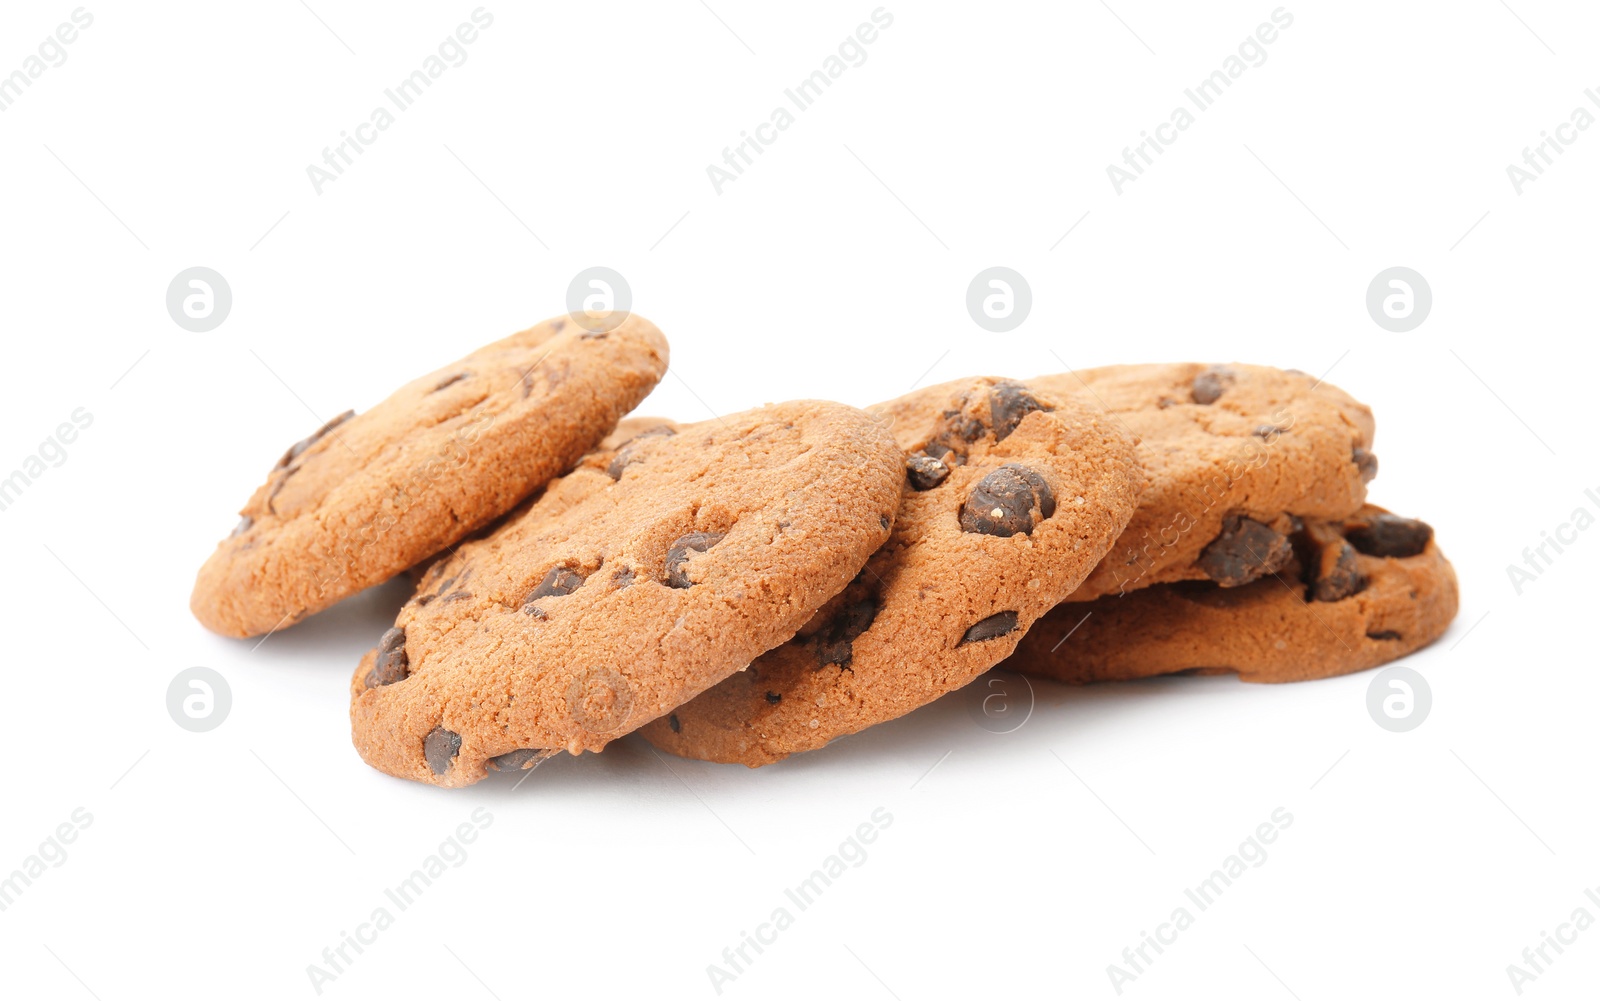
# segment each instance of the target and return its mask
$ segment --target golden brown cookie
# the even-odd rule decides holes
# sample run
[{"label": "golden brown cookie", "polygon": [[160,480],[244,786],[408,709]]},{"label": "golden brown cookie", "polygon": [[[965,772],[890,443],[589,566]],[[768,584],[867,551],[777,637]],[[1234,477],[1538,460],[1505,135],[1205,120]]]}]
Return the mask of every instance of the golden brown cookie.
[{"label": "golden brown cookie", "polygon": [[261,634],[292,623],[415,565],[495,519],[579,459],[655,386],[667,366],[667,342],[649,321],[633,315],[608,332],[590,332],[564,318],[553,319],[475,351],[452,365],[413,381],[364,414],[345,413],[287,451],[245,506],[241,523],[201,567],[191,599],[192,611],[205,627],[231,637]]},{"label": "golden brown cookie", "polygon": [[1115,366],[1041,377],[1029,382],[1044,391],[1075,396],[1105,409],[1138,438],[1137,457],[1149,480],[1136,513],[1103,562],[1068,600],[1079,602],[1177,580],[1211,580],[1229,586],[1243,585],[1284,564],[1289,552],[1286,534],[1293,519],[1339,519],[1357,512],[1378,466],[1371,449],[1374,428],[1370,410],[1336,387],[1299,372],[1254,365],[1187,363]]},{"label": "golden brown cookie", "polygon": [[1090,602],[1063,604],[1042,618],[1002,667],[1076,684],[1133,679],[1175,673],[1234,673],[1247,682],[1287,682],[1334,676],[1364,670],[1412,653],[1440,637],[1458,610],[1456,574],[1423,522],[1396,517],[1370,504],[1353,517],[1341,522],[1307,522],[1292,535],[1294,554],[1284,568],[1245,585],[1229,588],[1211,582],[1191,581],[1157,585],[1124,595],[1107,595]]},{"label": "golden brown cookie", "polygon": [[1107,550],[1134,510],[1141,478],[1132,460],[1132,438],[1096,407],[1013,381],[983,378],[948,383],[875,408],[908,454],[907,482],[892,536],[855,580],[790,640],[707,692],[644,728],[643,735],[658,747],[683,756],[758,767],[909,712],[970,681],[1007,656],[1033,621],[1078,586]]},{"label": "golden brown cookie", "polygon": [[790,636],[850,581],[889,534],[904,477],[901,454],[886,427],[863,411],[830,402],[798,401],[636,437],[613,452],[588,457],[497,530],[432,567],[377,649],[366,655],[351,682],[353,739],[364,760],[389,774],[455,788],[481,780],[489,769],[523,769],[558,751],[594,750],[691,698]]}]

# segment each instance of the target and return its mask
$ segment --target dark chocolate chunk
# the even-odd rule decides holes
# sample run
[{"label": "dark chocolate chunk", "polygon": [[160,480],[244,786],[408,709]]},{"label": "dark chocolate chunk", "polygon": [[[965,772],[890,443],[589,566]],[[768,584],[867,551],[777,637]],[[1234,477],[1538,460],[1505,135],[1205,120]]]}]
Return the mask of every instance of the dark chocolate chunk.
[{"label": "dark chocolate chunk", "polygon": [[976,441],[986,433],[987,429],[979,419],[964,414],[959,410],[944,411],[942,415],[946,425],[940,437],[953,437],[969,444]]},{"label": "dark chocolate chunk", "polygon": [[403,680],[409,676],[409,662],[405,646],[406,640],[405,629],[396,626],[385,632],[380,641],[378,654],[373,667],[365,678],[365,687],[369,689],[389,685]]},{"label": "dark chocolate chunk", "polygon": [[564,566],[558,566],[551,569],[525,601],[525,605],[543,597],[570,595],[585,582],[586,578],[583,574],[572,568]]},{"label": "dark chocolate chunk", "polygon": [[1402,635],[1398,632],[1393,630],[1381,630],[1379,631],[1370,631],[1366,633],[1367,638],[1375,640],[1386,641],[1394,641],[1402,639]]},{"label": "dark chocolate chunk", "polygon": [[987,640],[1008,634],[1018,628],[1018,614],[1014,611],[1004,611],[990,616],[978,621],[966,631],[958,645]]},{"label": "dark chocolate chunk", "polygon": [[724,533],[713,533],[695,532],[681,537],[669,547],[666,562],[666,585],[675,588],[689,588],[694,582],[686,575],[685,568],[691,552],[705,552],[718,543],[725,537]]},{"label": "dark chocolate chunk", "polygon": [[628,587],[635,581],[635,571],[630,567],[623,567],[616,572],[612,579],[619,589]]},{"label": "dark chocolate chunk", "polygon": [[490,768],[504,772],[523,770],[530,762],[536,765],[554,752],[541,749],[524,749],[515,750],[491,757],[487,760],[487,764]]},{"label": "dark chocolate chunk", "polygon": [[1293,547],[1288,539],[1265,524],[1237,515],[1231,515],[1224,523],[1222,531],[1201,553],[1198,566],[1209,577],[1224,587],[1239,586],[1281,569],[1293,556]]},{"label": "dark chocolate chunk", "polygon": [[1315,601],[1330,602],[1342,600],[1364,590],[1369,581],[1360,573],[1355,549],[1346,542],[1340,542],[1337,547],[1329,547],[1322,552],[1316,576],[1311,587],[1311,596]]},{"label": "dark chocolate chunk", "polygon": [[640,444],[650,438],[672,436],[677,432],[669,426],[663,425],[639,433],[618,448],[607,468],[608,475],[614,480],[619,480],[625,467],[636,460]]},{"label": "dark chocolate chunk", "polygon": [[467,592],[463,590],[459,590],[443,596],[440,600],[442,604],[462,600],[470,599],[472,596],[471,592]]},{"label": "dark chocolate chunk", "polygon": [[1192,397],[1195,403],[1208,405],[1215,402],[1235,380],[1235,374],[1225,366],[1213,366],[1199,373],[1193,381],[1191,391]]},{"label": "dark chocolate chunk", "polygon": [[1378,460],[1375,454],[1363,448],[1355,447],[1352,453],[1352,461],[1357,465],[1362,482],[1371,482],[1376,476],[1378,472]]},{"label": "dark chocolate chunk", "polygon": [[296,458],[336,427],[353,417],[356,413],[352,410],[347,410],[326,423],[310,436],[296,443],[287,450],[274,467],[274,470],[286,468]]},{"label": "dark chocolate chunk", "polygon": [[951,468],[941,460],[920,452],[908,456],[905,463],[910,483],[915,490],[924,491],[936,487],[948,477]]},{"label": "dark chocolate chunk", "polygon": [[1028,414],[1037,411],[1047,411],[1051,409],[1039,403],[1026,387],[1019,383],[1009,380],[996,383],[990,390],[989,399],[991,416],[997,440],[1002,440],[1011,434]]},{"label": "dark chocolate chunk", "polygon": [[428,733],[424,740],[424,755],[432,771],[437,775],[445,774],[461,748],[462,740],[461,735],[439,726]]},{"label": "dark chocolate chunk", "polygon": [[817,647],[819,666],[837,665],[849,668],[853,657],[853,641],[869,629],[878,611],[876,599],[870,596],[844,606],[834,617],[825,634],[820,637]]},{"label": "dark chocolate chunk", "polygon": [[924,449],[928,455],[940,459],[950,466],[960,465],[964,462],[968,446],[984,436],[988,430],[987,426],[975,417],[968,416],[958,409],[944,411],[941,415],[941,423]]},{"label": "dark chocolate chunk", "polygon": [[1432,536],[1432,528],[1422,521],[1385,514],[1377,514],[1364,524],[1347,531],[1346,537],[1355,548],[1366,555],[1380,557],[1413,557],[1423,552]]},{"label": "dark chocolate chunk", "polygon": [[678,718],[675,714],[670,714],[668,720],[668,725],[672,732],[677,733],[681,731],[681,724]]},{"label": "dark chocolate chunk", "polygon": [[470,376],[470,372],[460,372],[447,377],[437,384],[429,393],[436,393],[458,382],[465,380]]},{"label": "dark chocolate chunk", "polygon": [[765,693],[766,701],[770,704],[777,704],[781,702],[782,698],[781,694],[769,691]]},{"label": "dark chocolate chunk", "polygon": [[1004,465],[986,475],[976,486],[958,514],[962,531],[977,532],[1008,538],[1018,533],[1030,534],[1037,524],[1053,515],[1055,508],[1053,493],[1045,480],[1033,470],[1014,463]]},{"label": "dark chocolate chunk", "polygon": [[1266,440],[1269,444],[1274,443],[1281,434],[1288,430],[1288,428],[1270,424],[1264,424],[1259,426],[1254,430],[1253,434]]}]

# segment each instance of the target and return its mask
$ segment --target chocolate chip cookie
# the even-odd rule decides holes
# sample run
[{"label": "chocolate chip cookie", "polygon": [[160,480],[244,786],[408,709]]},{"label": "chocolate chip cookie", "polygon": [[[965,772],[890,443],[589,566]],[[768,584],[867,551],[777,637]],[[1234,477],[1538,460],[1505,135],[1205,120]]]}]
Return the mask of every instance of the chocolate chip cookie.
[{"label": "chocolate chip cookie", "polygon": [[886,426],[863,411],[837,404],[801,400],[691,425],[648,429],[611,452],[588,456],[491,535],[465,545],[430,569],[391,629],[357,669],[351,685],[353,741],[365,761],[392,775],[454,788],[477,782],[490,770],[524,769],[559,751],[595,750],[690,699],[794,634],[828,598],[845,588],[890,534],[904,479],[903,456]]},{"label": "chocolate chip cookie", "polygon": [[494,343],[403,387],[365,414],[344,413],[286,451],[243,509],[240,523],[200,569],[191,600],[192,612],[210,630],[229,636],[258,635],[290,624],[411,567],[503,514],[583,455],[653,388],[666,369],[669,349],[660,332],[645,319],[633,315],[610,332],[590,332],[564,318],[553,319]]},{"label": "chocolate chip cookie", "polygon": [[760,766],[909,712],[972,680],[1009,654],[1033,621],[1078,586],[1110,546],[1133,512],[1142,478],[1133,461],[1133,439],[1095,406],[1015,381],[983,378],[946,383],[873,408],[905,450],[905,486],[892,536],[861,573],[789,641],[642,731],[653,744],[677,755]]},{"label": "chocolate chip cookie", "polygon": [[1230,588],[1209,580],[1159,584],[1125,595],[1107,595],[1090,602],[1063,604],[1042,618],[1002,667],[1076,684],[1178,673],[1233,673],[1251,682],[1286,682],[1334,676],[1367,669],[1417,651],[1442,635],[1458,609],[1456,575],[1423,522],[1397,517],[1369,504],[1348,520],[1326,522],[1307,521],[1291,534],[1292,553],[1284,566],[1247,584]]},{"label": "chocolate chip cookie", "polygon": [[1149,480],[1136,513],[1105,559],[1068,601],[1079,602],[1177,580],[1209,580],[1224,586],[1241,586],[1284,566],[1289,556],[1287,534],[1295,519],[1338,519],[1355,513],[1365,500],[1366,485],[1378,471],[1371,447],[1374,428],[1370,410],[1336,387],[1300,372],[1244,364],[1208,365],[1190,363],[1115,366],[1042,377],[1030,382],[1044,392],[1072,395],[1103,408],[1139,439],[1137,457]]}]

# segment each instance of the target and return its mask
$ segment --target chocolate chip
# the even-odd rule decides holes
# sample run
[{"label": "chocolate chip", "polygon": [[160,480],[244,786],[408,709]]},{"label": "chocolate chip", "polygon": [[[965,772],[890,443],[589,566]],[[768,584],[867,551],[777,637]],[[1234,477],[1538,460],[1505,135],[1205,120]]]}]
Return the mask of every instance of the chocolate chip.
[{"label": "chocolate chip", "polygon": [[544,597],[569,595],[578,589],[585,581],[586,577],[576,570],[565,566],[557,566],[548,571],[542,581],[526,599],[525,604]]},{"label": "chocolate chip", "polygon": [[962,464],[965,460],[967,446],[981,438],[987,433],[988,429],[982,421],[965,414],[958,408],[941,413],[941,424],[932,436],[923,451],[951,466]]},{"label": "chocolate chip", "polygon": [[960,410],[944,411],[942,416],[946,422],[945,435],[956,437],[969,444],[976,441],[986,433],[987,429],[978,418],[964,415]]},{"label": "chocolate chip", "polygon": [[725,537],[724,533],[713,533],[695,532],[681,537],[669,547],[665,566],[667,586],[675,588],[689,588],[694,582],[686,575],[685,568],[691,552],[705,552],[718,543]]},{"label": "chocolate chip", "polygon": [[629,567],[624,567],[615,574],[612,579],[619,589],[628,587],[635,581],[635,573],[633,569]]},{"label": "chocolate chip", "polygon": [[817,647],[819,666],[837,665],[849,668],[853,658],[853,641],[869,629],[876,616],[878,609],[876,599],[870,596],[844,606],[833,618],[825,635],[820,638]]},{"label": "chocolate chip", "polygon": [[365,678],[365,687],[369,689],[389,685],[406,679],[409,675],[409,662],[405,647],[406,637],[404,628],[397,627],[387,630],[380,640],[379,651],[373,667]]},{"label": "chocolate chip", "polygon": [[1270,444],[1276,441],[1277,437],[1289,429],[1288,428],[1270,424],[1264,424],[1259,426],[1254,430],[1253,434],[1264,439]]},{"label": "chocolate chip", "polygon": [[1041,404],[1021,383],[1007,380],[997,383],[991,387],[989,394],[990,413],[997,440],[1002,440],[1011,434],[1028,414],[1037,411],[1046,411],[1050,409]]},{"label": "chocolate chip", "polygon": [[1384,641],[1393,641],[1402,639],[1402,635],[1398,632],[1393,630],[1383,630],[1379,631],[1370,631],[1366,633],[1368,639]]},{"label": "chocolate chip", "polygon": [[1214,403],[1235,380],[1235,374],[1225,366],[1212,366],[1198,374],[1193,381],[1191,391],[1192,397],[1195,403],[1207,405]]},{"label": "chocolate chip", "polygon": [[1006,611],[992,615],[977,622],[966,631],[958,645],[960,646],[973,642],[979,642],[1008,634],[1018,628],[1018,614],[1014,611]]},{"label": "chocolate chip", "polygon": [[253,518],[249,516],[242,516],[241,519],[230,534],[230,538],[239,536],[248,531],[253,525]]},{"label": "chocolate chip", "polygon": [[1360,573],[1355,549],[1347,543],[1342,541],[1336,546],[1330,546],[1322,551],[1311,589],[1312,600],[1327,602],[1343,600],[1365,589],[1368,583],[1367,579]]},{"label": "chocolate chip", "polygon": [[1268,526],[1249,518],[1233,514],[1225,521],[1222,531],[1201,553],[1198,566],[1210,578],[1225,587],[1239,586],[1281,569],[1293,557],[1293,548],[1288,539]]},{"label": "chocolate chip", "polygon": [[1364,524],[1347,531],[1346,537],[1355,548],[1366,555],[1381,557],[1411,557],[1422,553],[1431,539],[1432,529],[1426,523],[1389,514],[1377,514]]},{"label": "chocolate chip", "polygon": [[977,532],[1008,538],[1018,533],[1030,534],[1037,524],[1054,514],[1055,502],[1050,487],[1039,474],[1019,464],[1006,464],[989,473],[976,486],[959,513],[960,527],[967,532]]},{"label": "chocolate chip", "polygon": [[1357,465],[1360,477],[1364,483],[1373,481],[1378,472],[1378,460],[1375,454],[1361,447],[1355,447],[1352,452],[1352,461]]},{"label": "chocolate chip", "polygon": [[770,704],[777,704],[781,702],[782,698],[781,694],[768,691],[765,695],[766,701]]},{"label": "chocolate chip", "polygon": [[274,471],[288,467],[291,462],[336,427],[355,416],[354,410],[347,410],[326,423],[310,436],[296,443],[287,450],[274,467]]},{"label": "chocolate chip", "polygon": [[440,600],[441,604],[462,600],[470,599],[473,595],[469,592],[463,591],[456,591],[442,597]]},{"label": "chocolate chip", "polygon": [[619,446],[607,468],[607,474],[614,480],[619,480],[625,467],[636,460],[640,444],[649,438],[673,436],[677,432],[671,427],[663,425],[639,433]]},{"label": "chocolate chip", "polygon": [[566,323],[565,318],[559,318],[551,321],[551,333],[558,333],[565,327]]},{"label": "chocolate chip", "polygon": [[951,468],[941,460],[920,452],[908,456],[905,463],[910,483],[915,490],[922,491],[934,488],[948,477]]},{"label": "chocolate chip", "polygon": [[880,515],[880,527],[885,530],[887,530],[892,526],[892,521],[888,515]]},{"label": "chocolate chip", "polygon": [[424,740],[424,755],[432,771],[437,775],[445,774],[461,748],[462,740],[461,735],[439,726],[428,733]]},{"label": "chocolate chip", "polygon": [[579,335],[580,340],[599,340],[606,339],[608,335],[608,331],[597,331],[589,330]]},{"label": "chocolate chip", "polygon": [[465,380],[470,376],[470,372],[460,372],[447,377],[435,386],[429,393],[436,393],[458,382]]},{"label": "chocolate chip", "polygon": [[552,754],[553,752],[541,749],[518,749],[491,757],[486,762],[489,767],[499,771],[506,772],[522,770],[531,763],[536,764]]},{"label": "chocolate chip", "polygon": [[681,724],[678,718],[675,714],[670,714],[668,720],[668,725],[672,732],[677,733],[681,732]]}]

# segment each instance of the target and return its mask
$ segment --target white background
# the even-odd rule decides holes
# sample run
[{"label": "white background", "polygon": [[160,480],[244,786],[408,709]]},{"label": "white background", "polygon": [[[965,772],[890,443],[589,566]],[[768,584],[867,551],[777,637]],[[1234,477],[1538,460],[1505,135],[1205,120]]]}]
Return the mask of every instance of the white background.
[{"label": "white background", "polygon": [[[1595,11],[1577,3],[1290,4],[1294,25],[1121,196],[1105,172],[1270,15],[1273,3],[889,4],[894,24],[741,178],[717,195],[705,171],[872,14],[872,1],[773,5],[737,0],[488,6],[494,25],[322,195],[305,172],[467,18],[475,5],[280,0],[250,4],[92,4],[94,23],[0,118],[3,371],[0,474],[11,471],[80,406],[94,423],[0,518],[6,638],[0,872],[10,871],[81,806],[94,820],[0,918],[4,994],[16,997],[315,997],[307,971],[476,809],[493,816],[466,856],[322,991],[324,997],[717,997],[706,972],[880,806],[894,822],[722,995],[749,998],[1116,997],[1106,972],[1279,806],[1295,818],[1273,847],[1123,994],[1159,998],[1516,997],[1505,968],[1600,888],[1593,776],[1597,680],[1593,619],[1600,531],[1588,531],[1518,596],[1505,570],[1600,489],[1593,425],[1596,127],[1518,195],[1505,170],[1599,88]],[[1371,674],[1278,688],[1199,678],[1081,690],[1041,684],[1027,724],[1001,736],[974,725],[964,693],[811,755],[759,770],[659,758],[634,737],[585,759],[555,759],[515,791],[502,779],[452,793],[388,778],[363,765],[348,741],[346,680],[405,596],[392,584],[260,644],[207,635],[186,610],[193,574],[281,450],[345,407],[368,408],[405,380],[564,308],[567,282],[592,264],[616,268],[672,342],[673,369],[643,409],[686,421],[798,396],[867,404],[962,374],[1026,375],[1118,362],[1240,359],[1321,373],[1375,407],[1382,469],[1372,499],[1431,522],[1462,577],[1462,614],[1441,642],[1408,660],[1433,686],[1433,715],[1406,735],[1380,730],[1364,709]],[[969,279],[992,264],[1016,268],[1032,283],[1033,313],[1010,335],[980,332],[963,306]],[[1395,264],[1417,269],[1433,287],[1433,313],[1409,334],[1381,330],[1363,305],[1372,276]],[[201,264],[232,284],[233,313],[210,334],[180,330],[163,306],[172,276]],[[233,713],[209,734],[174,726],[163,701],[173,675],[198,664],[224,673]],[[69,0],[0,10],[0,74],[16,69],[74,9]],[[1525,993],[1576,998],[1600,980],[1600,930],[1589,929]]]}]

